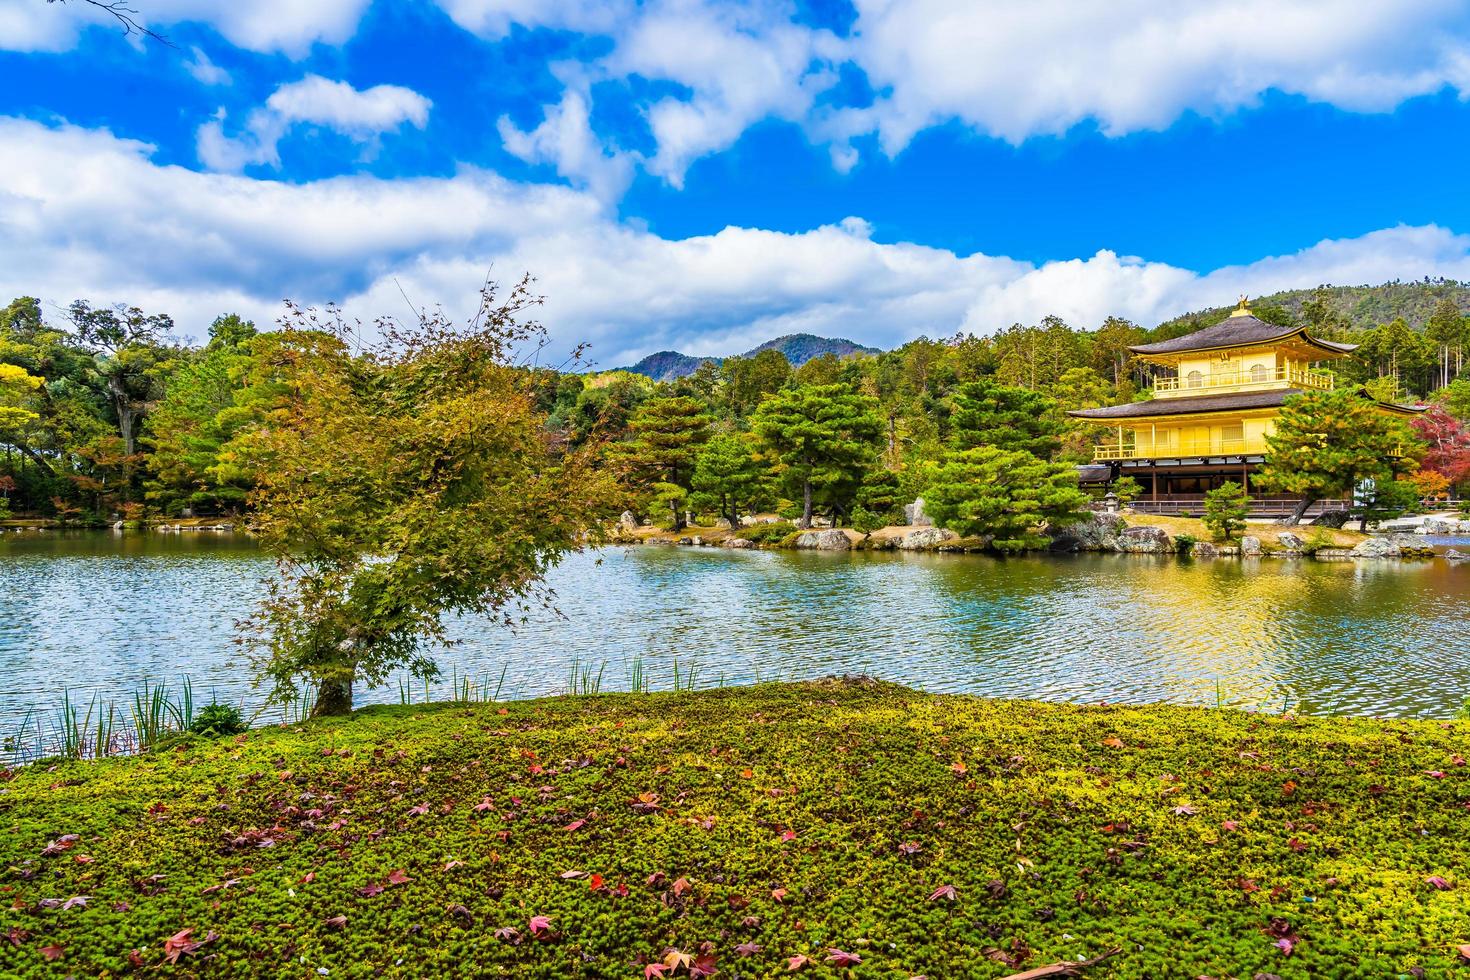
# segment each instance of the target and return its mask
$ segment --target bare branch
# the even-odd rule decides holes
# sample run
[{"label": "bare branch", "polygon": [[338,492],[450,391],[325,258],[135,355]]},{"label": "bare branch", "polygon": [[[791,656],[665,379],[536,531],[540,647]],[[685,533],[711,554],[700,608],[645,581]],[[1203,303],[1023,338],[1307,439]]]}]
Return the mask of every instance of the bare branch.
[{"label": "bare branch", "polygon": [[[78,0],[108,13],[122,26],[125,37],[135,33],[170,47],[174,47],[173,43],[148,27],[137,19],[139,11],[127,5],[126,0]],[[47,3],[65,3],[69,0],[46,0]]]}]

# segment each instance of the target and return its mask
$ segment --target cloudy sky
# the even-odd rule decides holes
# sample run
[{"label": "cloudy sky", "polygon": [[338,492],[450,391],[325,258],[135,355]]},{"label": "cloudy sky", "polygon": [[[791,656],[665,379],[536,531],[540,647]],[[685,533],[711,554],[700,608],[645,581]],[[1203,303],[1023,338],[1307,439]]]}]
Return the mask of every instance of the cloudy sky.
[{"label": "cloudy sky", "polygon": [[135,304],[174,315],[184,334],[201,337],[215,314],[233,310],[269,324],[286,296],[302,303],[338,302],[365,319],[434,303],[463,310],[488,270],[503,281],[531,271],[548,299],[543,318],[561,347],[586,340],[604,367],[669,347],[697,354],[731,353],[783,332],[811,331],[888,347],[915,336],[992,331],[1054,313],[1082,327],[1117,313],[1149,326],[1178,312],[1287,287],[1445,276],[1470,280],[1470,5],[1454,0],[840,0],[311,0],[130,0],[170,47],[132,37],[84,1],[0,0],[0,294]]}]

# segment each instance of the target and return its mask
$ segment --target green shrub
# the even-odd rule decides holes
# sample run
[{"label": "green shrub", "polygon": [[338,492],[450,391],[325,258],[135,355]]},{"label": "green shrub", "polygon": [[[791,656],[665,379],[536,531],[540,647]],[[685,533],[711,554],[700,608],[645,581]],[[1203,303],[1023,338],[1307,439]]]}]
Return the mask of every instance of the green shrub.
[{"label": "green shrub", "polygon": [[211,703],[200,710],[188,727],[188,731],[194,734],[210,737],[220,737],[236,735],[244,732],[248,727],[239,709],[231,705],[216,703]]},{"label": "green shrub", "polygon": [[1174,542],[1177,553],[1186,554],[1190,553],[1194,545],[1199,540],[1194,536],[1186,533],[1182,533],[1174,536]]},{"label": "green shrub", "polygon": [[767,544],[778,543],[790,534],[796,529],[794,524],[790,522],[777,522],[773,523],[758,524],[742,528],[735,532],[735,536],[760,544]]},{"label": "green shrub", "polygon": [[1228,481],[1205,494],[1203,523],[1217,539],[1231,541],[1235,533],[1245,528],[1245,518],[1249,509],[1249,498],[1244,488],[1238,483]]},{"label": "green shrub", "polygon": [[850,527],[866,536],[879,529],[889,525],[885,515],[871,511],[861,505],[856,505],[850,515]]},{"label": "green shrub", "polygon": [[1121,506],[1126,506],[1142,495],[1143,488],[1135,478],[1128,476],[1115,480],[1109,488]]}]

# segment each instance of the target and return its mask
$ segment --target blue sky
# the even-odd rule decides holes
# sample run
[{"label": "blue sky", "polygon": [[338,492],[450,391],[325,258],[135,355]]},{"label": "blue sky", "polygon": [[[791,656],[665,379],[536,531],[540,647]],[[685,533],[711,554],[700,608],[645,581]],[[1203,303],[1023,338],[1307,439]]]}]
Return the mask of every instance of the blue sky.
[{"label": "blue sky", "polygon": [[1462,186],[1470,134],[1470,12],[1444,0],[1191,0],[1177,4],[904,0],[762,0],[736,5],[703,0],[327,0],[226,5],[202,0],[136,0],[139,16],[175,46],[128,38],[87,4],[0,0],[0,225],[0,289],[62,304],[77,296],[168,311],[194,337],[226,309],[270,322],[283,299],[342,302],[365,319],[415,303],[464,308],[487,269],[504,280],[530,270],[548,297],[544,319],[561,347],[589,339],[600,364],[617,364],[659,348],[727,354],[779,333],[808,330],[889,346],[918,335],[987,332],[1055,313],[1082,327],[1115,313],[1148,325],[1175,313],[1277,288],[1443,275],[1470,279],[1470,199]]}]

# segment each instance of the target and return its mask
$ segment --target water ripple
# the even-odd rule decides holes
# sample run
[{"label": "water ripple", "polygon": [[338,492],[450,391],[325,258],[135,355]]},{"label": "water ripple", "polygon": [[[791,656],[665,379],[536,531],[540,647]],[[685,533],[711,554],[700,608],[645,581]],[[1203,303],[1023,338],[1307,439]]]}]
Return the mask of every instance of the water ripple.
[{"label": "water ripple", "polygon": [[[625,689],[636,661],[655,687],[672,687],[674,666],[696,664],[701,685],[860,672],[934,691],[1066,700],[1230,704],[1323,713],[1447,716],[1470,694],[1470,571],[1439,562],[1183,561],[1142,556],[986,557],[745,552],[644,547],[574,556],[551,574],[561,616],[538,614],[512,632],[473,617],[450,624],[457,646],[438,657],[445,670],[493,680],[505,669],[504,695],[525,697],[561,691],[574,662],[604,667],[604,689]],[[231,640],[233,621],[250,610],[271,565],[245,543],[230,538],[52,536],[46,541],[6,539],[0,549],[0,726],[14,723],[28,706],[53,704],[63,688],[123,698],[145,680],[192,675],[197,690],[254,706],[262,700]],[[395,686],[365,694],[364,701],[399,700]]]}]

